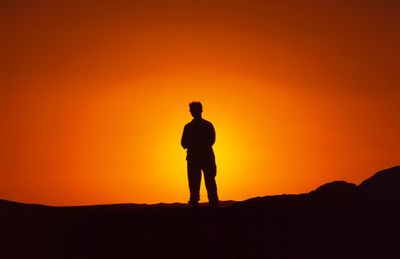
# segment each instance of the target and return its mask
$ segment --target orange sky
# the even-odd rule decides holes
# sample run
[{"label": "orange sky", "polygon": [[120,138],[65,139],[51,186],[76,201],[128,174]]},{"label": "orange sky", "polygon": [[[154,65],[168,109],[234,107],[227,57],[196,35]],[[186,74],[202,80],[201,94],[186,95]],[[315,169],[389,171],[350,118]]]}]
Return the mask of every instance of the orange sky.
[{"label": "orange sky", "polygon": [[[109,203],[128,203],[186,202],[188,197],[185,152],[179,145],[184,124],[191,119],[187,105],[191,100],[203,101],[205,118],[213,122],[217,133],[215,148],[218,170],[217,181],[221,200],[242,200],[250,197],[286,193],[307,192],[328,181],[343,180],[358,183],[378,170],[399,164],[400,150],[400,117],[399,113],[400,87],[400,19],[400,5],[398,1],[312,1],[258,1],[254,0],[190,1],[143,0],[139,1],[39,1],[0,2],[0,120],[0,198],[53,205],[71,205]],[[204,190],[202,185],[202,201],[206,201]]]}]

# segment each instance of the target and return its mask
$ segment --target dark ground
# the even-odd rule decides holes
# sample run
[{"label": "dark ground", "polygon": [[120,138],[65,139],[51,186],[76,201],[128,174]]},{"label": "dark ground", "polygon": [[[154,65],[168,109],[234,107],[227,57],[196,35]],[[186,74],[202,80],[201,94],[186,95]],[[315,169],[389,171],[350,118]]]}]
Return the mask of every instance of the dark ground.
[{"label": "dark ground", "polygon": [[86,258],[247,258],[400,258],[400,167],[394,167],[377,173],[358,186],[344,182],[335,182],[324,185],[307,194],[274,196],[254,198],[243,202],[231,202],[218,209],[203,207],[194,210],[180,204],[168,205],[159,204],[149,206],[125,204],[73,207],[53,207],[23,204],[0,200],[0,259],[22,258],[37,259],[54,258]]}]

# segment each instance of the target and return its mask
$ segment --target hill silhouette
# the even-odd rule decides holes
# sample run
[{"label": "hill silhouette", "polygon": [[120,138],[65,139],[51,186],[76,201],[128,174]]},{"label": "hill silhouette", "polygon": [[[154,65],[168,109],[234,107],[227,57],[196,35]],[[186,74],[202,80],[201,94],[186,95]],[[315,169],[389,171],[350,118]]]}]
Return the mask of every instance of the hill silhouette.
[{"label": "hill silhouette", "polygon": [[400,205],[399,201],[400,185],[400,167],[394,167],[379,172],[359,185],[338,181],[326,184],[306,194],[257,197],[241,202],[226,202],[222,208],[214,209],[203,207],[193,210],[182,204],[159,204],[155,205],[123,204],[68,207],[57,207],[29,204],[0,200],[0,258],[155,258],[400,258],[398,245],[400,229]]}]

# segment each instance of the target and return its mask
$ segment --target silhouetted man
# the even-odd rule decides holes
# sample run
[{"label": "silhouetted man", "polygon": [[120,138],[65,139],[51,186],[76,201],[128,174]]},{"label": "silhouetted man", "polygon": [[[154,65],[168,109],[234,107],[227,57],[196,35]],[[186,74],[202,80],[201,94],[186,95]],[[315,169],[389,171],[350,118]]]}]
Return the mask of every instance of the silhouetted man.
[{"label": "silhouetted man", "polygon": [[215,158],[212,146],[215,142],[215,131],[212,123],[202,118],[202,104],[199,102],[193,102],[189,104],[190,110],[193,120],[189,123],[185,125],[181,140],[181,144],[184,149],[187,149],[187,169],[190,193],[189,205],[193,207],[197,207],[201,195],[199,194],[201,181],[202,171],[203,171],[210,206],[214,207],[218,207],[218,201],[217,188],[215,180],[216,172],[216,167]]}]

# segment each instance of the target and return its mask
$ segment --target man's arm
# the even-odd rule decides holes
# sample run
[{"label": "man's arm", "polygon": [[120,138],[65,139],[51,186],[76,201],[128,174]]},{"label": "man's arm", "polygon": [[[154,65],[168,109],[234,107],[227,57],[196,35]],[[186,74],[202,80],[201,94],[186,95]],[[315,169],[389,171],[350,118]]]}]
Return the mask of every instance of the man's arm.
[{"label": "man's arm", "polygon": [[213,124],[210,124],[210,142],[211,146],[215,143],[216,135],[215,130]]},{"label": "man's arm", "polygon": [[184,129],[181,139],[181,146],[185,149],[187,149],[188,145],[188,139],[186,126],[185,125]]}]

